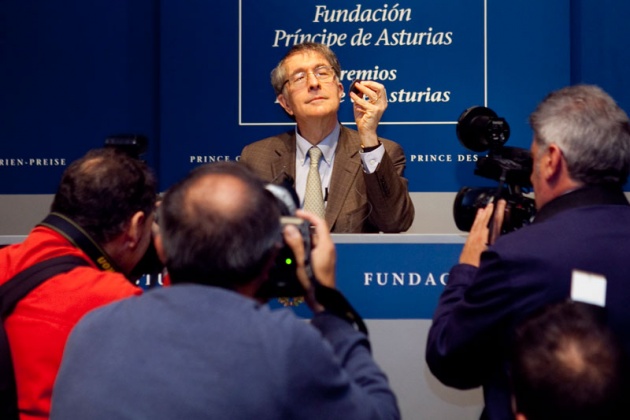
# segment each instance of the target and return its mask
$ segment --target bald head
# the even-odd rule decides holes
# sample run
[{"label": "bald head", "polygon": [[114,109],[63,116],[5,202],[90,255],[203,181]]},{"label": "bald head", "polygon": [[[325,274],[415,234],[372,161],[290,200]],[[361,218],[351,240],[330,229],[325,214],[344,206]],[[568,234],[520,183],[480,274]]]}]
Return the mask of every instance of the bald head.
[{"label": "bald head", "polygon": [[244,166],[233,162],[222,162],[207,165],[197,168],[167,192],[160,208],[160,225],[167,267],[173,283],[189,282],[214,285],[232,289],[260,277],[281,241],[280,230],[280,210],[273,196],[265,190],[262,181]]},{"label": "bald head", "polygon": [[214,217],[221,218],[227,221],[238,219],[253,203],[249,202],[250,194],[248,194],[248,185],[238,178],[230,174],[210,173],[196,179],[190,186],[185,193],[183,204],[184,208],[182,210],[186,217],[192,218],[207,217],[211,215]]},{"label": "bald head", "polygon": [[620,396],[625,395],[625,357],[618,341],[605,322],[605,309],[582,303],[569,301],[549,305],[535,313],[516,329],[512,361],[512,382],[517,411],[523,414],[529,419],[567,418],[576,419],[597,419],[617,418],[617,406]]}]

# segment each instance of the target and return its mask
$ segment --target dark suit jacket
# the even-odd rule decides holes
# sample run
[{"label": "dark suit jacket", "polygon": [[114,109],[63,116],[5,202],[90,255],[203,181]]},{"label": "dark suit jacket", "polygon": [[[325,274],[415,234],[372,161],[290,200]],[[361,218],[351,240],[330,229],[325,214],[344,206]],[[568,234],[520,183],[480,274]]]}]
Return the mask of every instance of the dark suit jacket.
[{"label": "dark suit jacket", "polygon": [[607,281],[606,304],[609,323],[620,334],[626,349],[630,350],[630,208],[621,190],[603,199],[595,197],[602,191],[583,189],[565,195],[551,202],[540,211],[533,224],[503,236],[483,254],[479,268],[459,263],[451,269],[448,282],[439,300],[428,337],[426,356],[427,364],[436,377],[447,386],[466,389],[483,386],[485,405],[484,419],[512,419],[508,371],[508,350],[515,325],[532,312],[548,303],[560,301],[569,298],[572,273],[574,269],[605,275]]},{"label": "dark suit jacket", "polygon": [[[408,192],[407,181],[403,176],[406,160],[402,148],[395,142],[379,138],[385,147],[386,152],[377,170],[371,174],[364,173],[360,157],[360,142],[358,132],[342,126],[336,151],[333,170],[330,182],[328,199],[325,218],[333,233],[401,232],[406,230],[411,226],[414,216],[414,208]],[[248,165],[267,182],[282,182],[284,178],[295,179],[296,140],[295,129],[285,133],[258,141],[245,147],[241,154],[240,161]]]}]

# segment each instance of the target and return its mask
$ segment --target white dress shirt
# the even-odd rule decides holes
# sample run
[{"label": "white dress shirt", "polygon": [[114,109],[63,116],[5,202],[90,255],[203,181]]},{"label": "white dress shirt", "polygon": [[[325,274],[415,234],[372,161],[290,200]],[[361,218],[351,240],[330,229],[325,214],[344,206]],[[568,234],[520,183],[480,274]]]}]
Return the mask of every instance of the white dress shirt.
[{"label": "white dress shirt", "polygon": [[[331,133],[320,142],[317,146],[322,152],[322,156],[319,167],[319,171],[321,179],[323,197],[326,205],[336,150],[341,127],[338,123]],[[296,170],[295,189],[300,201],[300,207],[303,206],[306,183],[310,162],[308,151],[313,145],[301,136],[296,127]],[[360,153],[364,170],[367,173],[373,173],[380,163],[385,152],[383,144],[373,151],[366,153]]]}]

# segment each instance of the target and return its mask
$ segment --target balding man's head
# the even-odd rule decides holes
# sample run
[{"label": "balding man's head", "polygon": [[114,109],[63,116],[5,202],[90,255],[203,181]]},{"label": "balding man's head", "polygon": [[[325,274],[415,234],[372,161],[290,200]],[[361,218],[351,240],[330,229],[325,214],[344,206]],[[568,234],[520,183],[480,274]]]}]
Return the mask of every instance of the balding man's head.
[{"label": "balding man's head", "polygon": [[207,165],[197,168],[167,192],[160,208],[160,225],[167,267],[173,283],[189,282],[214,285],[231,288],[251,282],[262,274],[276,248],[281,244],[280,211],[275,199],[265,190],[263,182],[244,166],[233,162],[221,162]]}]

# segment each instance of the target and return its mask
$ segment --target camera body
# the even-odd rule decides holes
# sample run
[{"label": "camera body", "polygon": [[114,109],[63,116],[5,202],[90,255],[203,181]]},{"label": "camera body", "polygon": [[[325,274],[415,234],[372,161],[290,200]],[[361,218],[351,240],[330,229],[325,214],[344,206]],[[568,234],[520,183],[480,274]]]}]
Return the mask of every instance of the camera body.
[{"label": "camera body", "polygon": [[[269,273],[269,279],[259,292],[260,297],[267,298],[304,296],[305,291],[297,276],[297,264],[295,256],[290,247],[283,241],[274,263]],[[298,199],[295,190],[288,185],[267,184],[266,188],[278,201],[281,211],[280,222],[283,228],[287,225],[294,225],[299,231],[303,239],[305,254],[305,267],[308,273],[313,271],[310,263],[310,258],[312,247],[311,224],[307,221],[295,216],[295,212],[298,207]]]},{"label": "camera body", "polygon": [[119,150],[136,159],[141,159],[141,156],[148,150],[148,138],[141,134],[119,134],[107,137],[104,143],[104,147],[111,147]]},{"label": "camera body", "polygon": [[[304,295],[305,291],[297,276],[297,266],[295,256],[292,250],[285,242],[278,253],[274,265],[271,269],[269,275],[269,280],[265,288],[267,297],[295,297]],[[308,264],[311,248],[311,231],[310,223],[299,218],[290,216],[281,216],[281,225],[284,226],[291,224],[297,227],[304,241],[306,263]]]},{"label": "camera body", "polygon": [[[481,187],[475,188],[467,187],[463,187],[456,196],[454,203],[454,217],[457,228],[463,231],[469,231],[474,221],[477,209],[486,207],[497,195],[497,189],[493,187]],[[533,200],[520,194],[511,193],[504,190],[498,197],[506,201],[506,205],[502,227],[502,233],[511,232],[529,224],[530,219],[535,213],[535,208]]]},{"label": "camera body", "polygon": [[470,150],[478,152],[489,150],[487,156],[478,159],[474,173],[479,176],[498,181],[498,187],[464,187],[457,193],[453,207],[453,214],[456,225],[461,231],[470,231],[478,209],[484,207],[492,200],[505,199],[506,205],[501,233],[511,232],[529,224],[536,213],[534,200],[525,195],[532,187],[530,177],[533,166],[532,158],[528,150],[504,146],[510,135],[509,125],[505,119],[498,117],[494,111],[486,107],[476,106],[466,109],[459,118],[456,131],[460,143]]}]

